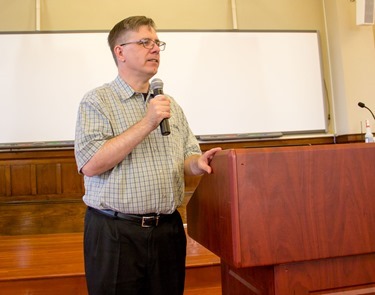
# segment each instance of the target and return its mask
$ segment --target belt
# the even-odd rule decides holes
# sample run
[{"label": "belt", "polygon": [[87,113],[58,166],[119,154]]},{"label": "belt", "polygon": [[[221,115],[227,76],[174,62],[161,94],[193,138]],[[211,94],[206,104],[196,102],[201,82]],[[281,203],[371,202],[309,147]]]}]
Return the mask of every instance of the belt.
[{"label": "belt", "polygon": [[131,214],[126,214],[108,209],[103,210],[90,207],[88,207],[88,209],[98,213],[115,219],[119,219],[134,222],[138,224],[142,227],[154,227],[158,226],[160,222],[162,222],[171,217],[174,213],[170,214],[162,214],[152,213],[143,215]]}]

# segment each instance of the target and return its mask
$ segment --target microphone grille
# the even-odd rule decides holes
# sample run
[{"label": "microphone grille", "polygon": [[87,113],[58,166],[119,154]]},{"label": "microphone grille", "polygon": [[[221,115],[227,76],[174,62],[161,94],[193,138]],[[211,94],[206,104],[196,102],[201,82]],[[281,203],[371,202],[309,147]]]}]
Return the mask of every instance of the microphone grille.
[{"label": "microphone grille", "polygon": [[364,106],[366,105],[362,102],[358,102],[358,106],[362,108],[366,107]]},{"label": "microphone grille", "polygon": [[151,88],[152,90],[159,89],[163,89],[163,81],[159,78],[154,78],[151,82]]}]

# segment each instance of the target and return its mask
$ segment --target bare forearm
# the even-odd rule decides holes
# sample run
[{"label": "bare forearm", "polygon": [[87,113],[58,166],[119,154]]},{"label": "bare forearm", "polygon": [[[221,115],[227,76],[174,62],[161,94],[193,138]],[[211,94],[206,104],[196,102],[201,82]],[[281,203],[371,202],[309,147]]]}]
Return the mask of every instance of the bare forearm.
[{"label": "bare forearm", "polygon": [[146,120],[142,120],[131,127],[121,134],[107,141],[102,147],[90,160],[82,169],[82,173],[88,176],[98,175],[107,171],[111,169],[126,158],[129,154],[154,128],[148,124]]},{"label": "bare forearm", "polygon": [[155,129],[159,126],[161,120],[170,117],[170,101],[163,95],[159,95],[148,102],[146,115],[137,123],[116,137],[109,140],[103,146],[90,160],[82,169],[82,173],[88,176],[94,176],[106,172],[125,159],[127,155]]}]

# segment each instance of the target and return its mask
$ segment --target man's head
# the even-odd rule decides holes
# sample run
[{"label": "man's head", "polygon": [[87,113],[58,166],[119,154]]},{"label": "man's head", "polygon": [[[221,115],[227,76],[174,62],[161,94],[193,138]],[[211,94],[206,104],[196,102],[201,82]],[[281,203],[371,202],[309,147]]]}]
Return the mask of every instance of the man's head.
[{"label": "man's head", "polygon": [[150,29],[156,30],[156,26],[153,20],[144,16],[133,16],[125,19],[121,21],[114,26],[110,32],[108,36],[108,43],[112,54],[117,65],[117,60],[116,55],[114,51],[115,46],[123,42],[126,38],[129,32],[138,32],[141,27],[146,26]]}]

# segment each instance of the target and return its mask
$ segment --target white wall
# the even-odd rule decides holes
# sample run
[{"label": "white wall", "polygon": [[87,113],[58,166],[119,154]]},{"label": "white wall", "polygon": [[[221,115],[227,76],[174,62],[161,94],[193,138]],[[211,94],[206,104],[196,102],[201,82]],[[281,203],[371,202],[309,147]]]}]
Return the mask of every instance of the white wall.
[{"label": "white wall", "polygon": [[332,83],[334,111],[336,130],[337,134],[352,134],[364,132],[364,127],[361,127],[366,119],[370,119],[374,132],[375,128],[375,122],[368,110],[357,107],[358,100],[364,102],[367,106],[375,111],[375,63],[374,26],[356,26],[356,3],[351,1],[335,0],[324,0],[324,4],[326,15],[327,31],[332,78]]}]

